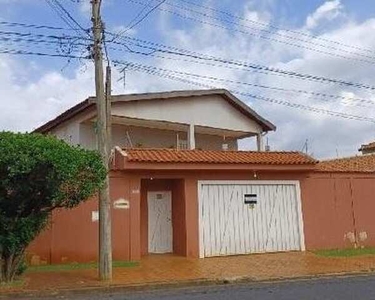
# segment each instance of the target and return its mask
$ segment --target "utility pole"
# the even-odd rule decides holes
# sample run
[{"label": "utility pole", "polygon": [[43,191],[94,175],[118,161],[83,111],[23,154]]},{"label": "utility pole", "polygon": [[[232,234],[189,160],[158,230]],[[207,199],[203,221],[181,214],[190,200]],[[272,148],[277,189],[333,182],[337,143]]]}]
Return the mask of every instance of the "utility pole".
[{"label": "utility pole", "polygon": [[106,68],[106,72],[105,91],[106,111],[107,115],[107,125],[106,123],[107,137],[108,153],[110,156],[111,146],[111,142],[112,138],[111,133],[111,68],[108,60],[108,64]]},{"label": "utility pole", "polygon": [[[99,193],[99,274],[100,280],[112,280],[112,256],[111,233],[111,212],[109,192],[109,166],[108,119],[108,106],[105,95],[103,75],[103,55],[102,51],[103,35],[103,23],[100,14],[100,10],[101,0],[91,0],[92,6],[92,17],[94,45],[93,46],[93,56],[95,64],[95,79],[96,95],[97,117],[97,135],[98,149],[102,157],[107,173],[104,185]],[[110,91],[110,87],[106,92]]]}]

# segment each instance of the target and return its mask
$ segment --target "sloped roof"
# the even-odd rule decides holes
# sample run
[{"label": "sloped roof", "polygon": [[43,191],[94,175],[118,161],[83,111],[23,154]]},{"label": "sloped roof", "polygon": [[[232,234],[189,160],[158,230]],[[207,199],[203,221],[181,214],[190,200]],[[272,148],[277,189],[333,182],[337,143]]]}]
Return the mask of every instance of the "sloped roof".
[{"label": "sloped roof", "polygon": [[359,151],[368,150],[375,149],[375,142],[370,142],[372,143],[361,145],[361,148],[360,146]]},{"label": "sloped roof", "polygon": [[[276,129],[276,126],[258,114],[247,105],[228,91],[224,89],[211,89],[207,90],[187,90],[163,92],[134,94],[118,95],[112,95],[112,103],[151,100],[181,98],[206,96],[209,95],[220,95],[232,105],[239,110],[249,118],[257,122],[261,126],[264,131],[272,131]],[[34,130],[33,132],[46,133],[62,123],[87,110],[95,107],[95,97],[89,97],[89,98],[79,103],[61,114],[55,118]]]},{"label": "sloped roof", "polygon": [[369,154],[367,155],[363,155],[344,158],[328,160],[319,162],[316,167],[316,171],[321,172],[342,172],[353,173],[351,172],[358,173],[356,172],[363,173],[371,173],[375,172],[375,154]]},{"label": "sloped roof", "polygon": [[195,163],[218,164],[246,164],[269,165],[313,165],[317,163],[316,160],[300,152],[269,152],[247,151],[229,151],[207,150],[187,150],[165,149],[128,149],[123,151],[126,157],[126,161],[131,162],[146,163]]}]

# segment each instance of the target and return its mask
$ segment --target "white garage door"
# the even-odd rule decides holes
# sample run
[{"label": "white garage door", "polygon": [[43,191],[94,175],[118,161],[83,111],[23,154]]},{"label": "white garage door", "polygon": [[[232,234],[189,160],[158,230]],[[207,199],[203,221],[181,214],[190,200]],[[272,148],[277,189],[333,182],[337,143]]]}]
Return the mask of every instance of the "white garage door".
[{"label": "white garage door", "polygon": [[199,191],[199,216],[200,238],[200,257],[283,251],[304,250],[303,222],[302,218],[299,183],[294,181],[280,181],[276,182],[264,181],[238,181],[234,182],[222,181],[200,181],[198,185]]}]

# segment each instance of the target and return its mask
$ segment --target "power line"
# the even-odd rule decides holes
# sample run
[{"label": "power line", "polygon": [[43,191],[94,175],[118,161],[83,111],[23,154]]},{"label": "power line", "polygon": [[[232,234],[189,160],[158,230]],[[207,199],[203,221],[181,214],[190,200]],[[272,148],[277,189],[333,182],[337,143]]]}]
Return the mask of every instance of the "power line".
[{"label": "power line", "polygon": [[[235,94],[246,97],[259,100],[270,103],[277,104],[289,107],[312,112],[320,114],[323,114],[342,118],[351,120],[371,122],[371,123],[375,123],[375,119],[373,118],[366,117],[344,113],[313,107],[301,104],[291,102],[268,97],[261,96],[250,93],[240,91],[231,89],[229,91]],[[190,80],[184,78],[155,71],[147,70],[137,67],[132,69],[135,71],[139,71],[144,73],[174,80],[189,84],[203,87],[212,89],[217,87]],[[128,65],[128,62],[124,63],[125,62],[115,61],[116,64],[124,64]]]},{"label": "power line", "polygon": [[289,92],[302,94],[316,96],[324,98],[334,99],[358,102],[362,102],[360,103],[353,103],[353,106],[368,107],[361,104],[362,103],[367,103],[365,104],[375,105],[375,102],[368,99],[352,98],[335,95],[328,94],[319,92],[308,91],[299,89],[288,89],[280,87],[271,86],[251,83],[221,78],[193,73],[184,71],[180,71],[163,68],[136,63],[129,63],[129,65],[137,67],[138,66],[145,69],[149,69],[164,72],[170,73],[174,73],[179,75],[192,77],[199,78],[204,80],[229,83],[239,85],[249,86],[254,87],[280,92]]},{"label": "power line", "polygon": [[112,40],[113,41],[117,39],[118,37],[123,35],[138,25],[147,18],[150,14],[161,6],[167,0],[163,0],[156,4],[155,6],[151,7],[151,9],[143,15],[144,16],[134,23],[133,22],[141,16],[146,9],[154,0],[150,0],[136,16],[136,17],[131,20],[125,30],[119,32]]},{"label": "power line", "polygon": [[258,26],[262,26],[264,28],[271,28],[275,30],[279,30],[287,32],[291,34],[299,35],[305,37],[315,40],[321,40],[321,41],[335,44],[341,46],[357,50],[371,53],[375,53],[375,50],[368,49],[361,47],[344,43],[340,41],[330,39],[319,36],[306,32],[284,28],[275,25],[271,23],[266,23],[249,19],[224,10],[205,5],[191,1],[185,0],[177,0],[178,1],[190,5],[198,7],[218,13],[228,16],[234,19],[236,19],[254,24]]},{"label": "power line", "polygon": [[[227,82],[236,84],[245,85],[266,89],[285,92],[290,92],[316,96],[326,98],[339,100],[359,102],[372,105],[375,105],[374,100],[360,98],[350,97],[328,94],[327,93],[310,91],[299,89],[287,89],[279,87],[269,86],[260,84],[256,84],[231,80],[218,78],[210,76],[201,75],[190,73],[184,72],[180,72],[189,76],[205,78],[205,79],[210,80]],[[152,53],[145,53],[132,50],[124,50],[132,54],[139,54],[147,56],[151,56],[157,58],[165,59],[170,60],[188,62],[195,63],[199,63],[205,65],[216,67],[225,67],[224,65],[220,65],[201,62],[197,62],[192,60],[181,59],[173,58],[165,56],[156,55]],[[109,49],[123,51],[122,49],[114,48]],[[364,105],[356,104],[356,106],[369,107]],[[236,68],[227,67],[230,69],[239,70]],[[168,71],[175,72],[179,71],[170,70]]]},{"label": "power line", "polygon": [[[128,42],[129,44],[129,40],[136,42],[135,46],[139,47],[146,48],[154,52],[161,52],[163,53],[181,56],[185,56],[202,61],[196,63],[208,64],[209,65],[234,69],[237,67],[241,70],[249,68],[249,63],[245,63],[237,60],[226,60],[226,59],[217,57],[204,55],[197,52],[176,48],[178,47],[172,47],[161,44],[125,36],[120,38]],[[269,72],[275,75],[275,71],[279,75],[296,77],[299,79],[303,79],[333,83],[337,83],[343,85],[360,88],[371,89],[375,88],[367,85],[350,82],[306,74],[302,74],[294,72],[292,74],[288,71],[271,68],[264,66],[251,64],[250,69],[253,71],[269,74]],[[20,23],[14,23],[21,26],[28,27],[62,29],[61,27],[53,27],[49,26]],[[211,64],[201,60],[207,60],[221,63],[225,65],[230,64],[235,66],[235,68],[227,66]],[[62,39],[75,38],[79,39],[81,37],[57,36],[51,35],[47,37]],[[132,53],[154,56],[154,54],[131,50]],[[17,34],[25,36],[33,35],[30,33],[25,34],[23,33],[17,33],[13,32],[12,34]],[[162,49],[154,47],[154,45],[155,46],[167,49],[175,50],[177,51],[166,51]],[[116,42],[115,44],[126,46],[125,44]],[[116,36],[113,33],[107,32],[109,35]],[[159,57],[162,58],[172,59],[169,57]],[[7,22],[3,21],[2,23],[12,23],[14,22]],[[196,57],[189,54],[192,54],[201,57]],[[0,31],[0,33],[7,33],[4,31]],[[152,47],[148,47],[145,45],[151,45]],[[193,60],[189,60],[189,62],[194,62]],[[43,35],[35,35],[39,37]],[[6,32],[10,34],[12,32]]]},{"label": "power line", "polygon": [[0,41],[12,45],[12,47],[15,42],[19,47],[27,47],[31,44],[35,47],[43,48],[43,49],[47,47],[52,49],[58,51],[71,54],[74,50],[78,50],[81,47],[86,47],[86,44],[80,43],[73,43],[65,41],[55,40],[50,40],[30,38],[16,37],[6,37],[0,36]]},{"label": "power line", "polygon": [[[321,54],[328,55],[339,58],[363,63],[375,64],[375,57],[345,50],[329,47],[323,45],[319,45],[320,47],[331,48],[353,55],[368,58],[366,59],[358,58],[345,56],[345,55],[334,53],[328,51],[290,42],[280,39],[275,38],[265,35],[235,28],[231,28],[220,24],[216,24],[206,21],[207,18],[212,19],[217,19],[221,21],[225,21],[209,15],[203,14],[204,20],[193,17],[187,15],[183,15],[176,11],[170,10],[163,8],[157,8],[160,10],[177,16],[184,19],[200,23],[200,24],[207,25],[218,28],[249,35],[259,38],[280,43],[298,48],[316,52]],[[128,2],[135,3],[141,5],[145,5],[145,3],[138,0],[127,0]],[[202,14],[202,13],[192,10],[185,8],[180,9],[196,12],[194,13]],[[292,37],[287,37],[292,40],[297,40]],[[168,3],[168,5],[173,6],[177,5]],[[302,42],[309,43],[309,41],[304,41]],[[245,25],[239,25],[243,27]]]},{"label": "power line", "polygon": [[72,55],[66,54],[60,54],[50,53],[38,52],[19,50],[6,48],[2,49],[0,47],[0,54],[22,55],[40,56],[49,57],[58,57],[80,59],[89,59],[89,57]]},{"label": "power line", "polygon": [[[338,50],[350,55],[355,55],[374,60],[375,58],[374,56],[359,53],[319,43],[309,40],[299,38],[294,36],[290,36],[277,32],[266,29],[260,29],[249,26],[242,23],[232,21],[218,17],[213,16],[199,11],[187,8],[183,6],[177,5],[174,3],[167,2],[166,5],[185,11],[203,16],[205,19],[209,18],[217,21],[224,22],[252,30],[256,30],[263,33],[268,34],[276,35],[282,38],[309,44],[315,46],[325,48],[329,50]],[[338,54],[326,52],[319,52],[322,51],[297,44],[286,43],[285,41],[259,35],[258,37],[260,38],[278,42],[297,47],[301,47],[305,49],[322,53],[335,56]],[[246,34],[246,32],[239,30],[227,28],[229,30],[241,32]],[[337,56],[343,58],[352,60],[352,58],[339,55]],[[372,62],[365,60],[359,60],[366,62]],[[215,23],[211,25],[216,25]],[[250,35],[255,35],[254,33]]]},{"label": "power line", "polygon": [[53,26],[43,25],[29,24],[16,22],[0,21],[0,25],[12,27],[16,27],[31,28],[40,29],[59,30],[74,30],[76,29],[68,28],[57,27]]},{"label": "power line", "polygon": [[[164,45],[159,43],[152,42],[130,37],[126,37],[122,37],[128,44],[130,39],[130,41],[135,41],[134,45],[142,48],[151,50],[155,52],[159,52],[174,55],[188,57],[194,59],[206,61],[211,61],[244,68],[250,70],[257,70],[286,75],[297,79],[335,84],[374,91],[375,87],[367,84],[352,82],[339,79],[335,79],[322,76],[306,74],[307,73],[302,73],[275,68],[253,63],[245,62],[238,60],[234,60],[217,57],[210,55],[206,55],[193,51],[178,48]],[[126,46],[124,43],[115,42],[115,44]]]},{"label": "power line", "polygon": [[82,27],[72,16],[64,7],[58,0],[45,0],[46,2],[69,27],[79,33],[81,29],[81,31],[90,36],[89,31],[89,30]]},{"label": "power line", "polygon": [[[322,109],[300,104],[268,97],[261,96],[249,93],[231,89],[230,91],[235,94],[271,103],[278,104],[290,107],[333,116],[353,120],[370,122],[375,123],[375,119],[373,118],[366,117],[354,115]],[[25,55],[30,55],[52,57],[59,57],[79,59],[89,59],[89,57],[80,56],[63,54],[58,54],[28,51],[11,49],[6,48],[4,49],[0,49],[0,54]],[[138,66],[135,68],[131,68],[135,71],[139,71],[150,74],[183,82],[208,88],[217,88],[217,87],[190,80],[176,76],[174,76],[160,72],[144,69],[143,69]],[[115,64],[119,65],[124,64],[131,67],[128,62],[125,63],[117,60],[116,59]]]},{"label": "power line", "polygon": [[52,0],[65,14],[74,24],[84,32],[87,34],[89,34],[89,29],[86,29],[77,22],[72,16],[64,7],[58,0]]},{"label": "power line", "polygon": [[[340,100],[354,102],[360,102],[358,103],[349,103],[354,106],[365,107],[370,107],[363,104],[375,105],[375,101],[373,100],[361,98],[340,96],[341,95],[334,95],[322,92],[318,92],[310,91],[299,89],[288,89],[280,87],[270,86],[262,84],[257,84],[245,82],[236,81],[209,76],[185,72],[180,72],[172,70],[167,70],[171,72],[175,72],[189,76],[198,77],[208,80],[215,81],[227,82],[232,83],[239,85],[244,85],[256,87],[276,91],[297,93],[306,95],[310,95],[319,97],[323,98],[327,98],[331,100]],[[129,53],[134,54],[170,60],[197,63],[210,66],[219,67],[225,67],[224,65],[220,65],[184,59],[173,58],[165,56],[155,55],[154,52],[146,53],[133,50],[128,47],[124,50],[118,48],[110,47],[108,48],[112,50],[125,51]],[[238,70],[238,68],[227,67],[230,69]],[[281,76],[286,77],[280,74],[277,74]],[[323,99],[326,101],[328,99]]]},{"label": "power line", "polygon": [[28,33],[23,32],[7,31],[1,31],[0,29],[0,35],[6,35],[24,37],[32,37],[43,38],[47,38],[55,40],[70,40],[68,41],[75,40],[82,40],[91,41],[91,39],[85,38],[83,38],[79,36],[64,35],[60,36],[56,35],[51,35],[37,34],[28,32]]}]

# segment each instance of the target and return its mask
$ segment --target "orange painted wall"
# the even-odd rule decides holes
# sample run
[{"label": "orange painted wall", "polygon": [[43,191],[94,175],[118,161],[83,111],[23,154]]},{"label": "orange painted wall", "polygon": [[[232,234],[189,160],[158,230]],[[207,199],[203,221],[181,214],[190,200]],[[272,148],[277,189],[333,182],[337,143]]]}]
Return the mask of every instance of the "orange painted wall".
[{"label": "orange painted wall", "polygon": [[375,224],[373,221],[373,211],[375,211],[375,176],[368,176],[357,174],[340,174],[313,174],[307,179],[302,187],[302,198],[305,236],[305,240],[307,249],[331,249],[353,247],[356,242],[358,246],[375,246]]},{"label": "orange painted wall", "polygon": [[[156,171],[158,170],[123,172],[113,172],[111,176],[111,200],[122,198],[129,200],[130,210],[112,210],[113,246],[113,256],[115,260],[138,260],[148,252],[148,240],[147,191],[172,190],[173,247],[176,254],[195,258],[199,256],[198,203],[197,184],[199,180],[299,180],[301,185],[305,240],[307,249],[339,248],[352,247],[353,243],[350,238],[350,233],[354,233],[360,245],[375,246],[375,227],[372,214],[375,210],[375,176],[368,176],[352,174],[328,174],[292,172],[272,172],[268,171],[256,172],[256,178],[253,170],[245,171],[189,171],[177,169],[173,171]],[[91,212],[97,209],[97,199],[92,199],[71,210],[54,212],[51,226],[36,239],[28,249],[29,257],[36,257],[42,261],[56,263],[77,261],[84,262],[98,260],[98,222],[91,222]]]},{"label": "orange painted wall", "polygon": [[[179,193],[186,201],[176,203],[185,204],[177,209],[182,213],[176,213],[176,205],[173,209],[174,243],[174,253],[192,258],[199,258],[199,235],[198,212],[198,195],[197,186],[199,180],[252,180],[256,179],[261,180],[298,180],[303,181],[307,174],[299,173],[285,173],[257,172],[255,179],[253,171],[242,171],[238,172],[228,171],[215,172],[205,171],[159,171],[137,172],[137,176],[144,178],[142,186],[150,190],[161,190],[166,187],[168,181],[172,188],[178,186],[182,189]],[[147,206],[146,197],[142,187],[142,219],[142,255],[147,255],[147,250]],[[175,231],[177,219],[180,221],[181,229]],[[178,185],[174,179],[171,184],[170,178],[183,178],[183,180],[177,180]],[[151,186],[147,186],[146,182],[153,182]],[[153,177],[152,181],[145,179]],[[176,201],[172,200],[172,206]],[[164,183],[163,179],[167,180]]]},{"label": "orange painted wall", "polygon": [[[45,263],[86,262],[97,261],[98,255],[98,222],[93,222],[91,216],[92,212],[98,210],[97,198],[93,198],[70,210],[60,210],[53,213],[50,226],[28,247],[28,259],[36,263]],[[130,209],[112,209],[112,230],[113,256],[114,260],[140,260],[140,218],[138,217],[140,210],[140,180],[118,172],[113,174],[110,181],[111,191],[111,199],[114,201],[120,198],[129,200],[130,204]]]},{"label": "orange painted wall", "polygon": [[356,228],[357,237],[359,245],[364,246],[370,246],[375,247],[375,219],[374,215],[375,209],[375,178],[353,178],[352,181],[353,188],[354,210],[354,216]]},{"label": "orange painted wall", "polygon": [[187,251],[186,244],[186,212],[185,208],[186,204],[184,185],[185,187],[185,181],[182,179],[174,180],[172,190],[172,213],[173,235],[173,250],[174,254],[182,256],[186,256]]},{"label": "orange painted wall", "polygon": [[352,230],[351,206],[350,195],[350,188],[347,181],[342,179],[322,178],[309,178],[301,188],[302,194],[302,204],[304,220],[305,243],[307,249],[332,248],[342,248],[350,246],[350,242],[343,237]]}]

